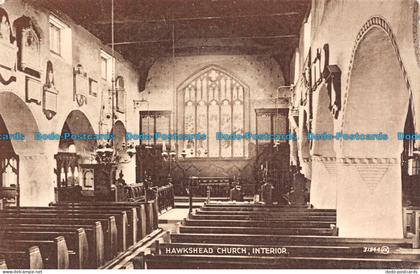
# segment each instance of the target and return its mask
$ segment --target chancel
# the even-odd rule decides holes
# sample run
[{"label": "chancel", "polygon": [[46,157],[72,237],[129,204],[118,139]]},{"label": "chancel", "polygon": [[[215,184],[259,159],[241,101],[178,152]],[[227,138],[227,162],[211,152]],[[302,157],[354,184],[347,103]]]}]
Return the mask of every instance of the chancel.
[{"label": "chancel", "polygon": [[420,265],[420,151],[418,141],[420,90],[420,14],[418,0],[339,0],[159,0],[1,0],[0,5],[0,269],[204,269],[208,268],[349,269],[418,269]]}]

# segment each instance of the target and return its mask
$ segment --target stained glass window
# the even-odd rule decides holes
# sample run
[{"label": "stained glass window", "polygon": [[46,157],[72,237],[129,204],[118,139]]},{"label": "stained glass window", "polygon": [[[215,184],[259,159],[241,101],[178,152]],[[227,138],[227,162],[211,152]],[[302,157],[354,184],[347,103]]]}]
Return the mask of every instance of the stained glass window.
[{"label": "stained glass window", "polygon": [[206,134],[208,139],[204,140],[184,141],[183,148],[185,150],[187,157],[222,157],[226,158],[233,157],[245,157],[245,142],[242,140],[216,140],[216,133],[219,132],[226,134],[243,134],[245,127],[244,105],[245,91],[246,89],[244,85],[220,69],[211,67],[205,70],[197,76],[191,79],[182,86],[184,110],[183,123],[184,133],[189,134]]}]

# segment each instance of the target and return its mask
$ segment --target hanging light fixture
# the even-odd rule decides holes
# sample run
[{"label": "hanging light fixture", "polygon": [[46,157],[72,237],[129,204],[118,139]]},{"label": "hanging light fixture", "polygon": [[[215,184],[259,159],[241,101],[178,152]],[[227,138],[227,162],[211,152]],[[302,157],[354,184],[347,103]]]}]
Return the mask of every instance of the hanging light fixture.
[{"label": "hanging light fixture", "polygon": [[[133,143],[123,143],[122,147],[122,151],[118,152],[114,148],[114,144],[110,142],[113,140],[106,140],[99,143],[95,152],[95,158],[98,163],[102,163],[106,164],[113,163],[117,163],[122,159],[118,154],[126,152],[130,158],[136,153]],[[115,97],[117,94],[115,76],[115,31],[114,4],[114,0],[111,0],[111,87],[110,91],[111,95],[111,123],[112,127],[114,127],[116,115],[115,106]]]}]

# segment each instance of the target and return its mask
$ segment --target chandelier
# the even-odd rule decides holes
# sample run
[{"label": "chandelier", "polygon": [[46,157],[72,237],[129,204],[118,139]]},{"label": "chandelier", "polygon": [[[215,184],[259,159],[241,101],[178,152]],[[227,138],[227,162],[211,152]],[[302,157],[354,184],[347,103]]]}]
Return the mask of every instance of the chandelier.
[{"label": "chandelier", "polygon": [[[121,146],[116,149],[115,144],[110,140],[99,143],[95,151],[94,156],[96,162],[100,164],[125,163],[122,155],[127,154],[131,160],[136,151],[133,143],[123,142]],[[112,23],[111,34],[112,39],[111,50],[112,54],[111,55],[112,64],[111,68],[112,74],[111,89],[110,89],[112,105],[111,110],[111,123],[113,128],[115,124],[116,112],[114,104],[114,98],[117,94],[116,82],[115,73],[115,64],[114,33],[114,0],[112,0],[112,10],[111,19]],[[127,125],[127,119],[126,122]]]},{"label": "chandelier", "polygon": [[104,143],[100,143],[95,151],[95,160],[100,164],[123,163],[124,163],[122,155],[126,154],[131,158],[133,157],[136,152],[135,148],[133,143],[125,143],[127,142],[122,143],[121,150],[115,150],[113,145],[108,141]]}]

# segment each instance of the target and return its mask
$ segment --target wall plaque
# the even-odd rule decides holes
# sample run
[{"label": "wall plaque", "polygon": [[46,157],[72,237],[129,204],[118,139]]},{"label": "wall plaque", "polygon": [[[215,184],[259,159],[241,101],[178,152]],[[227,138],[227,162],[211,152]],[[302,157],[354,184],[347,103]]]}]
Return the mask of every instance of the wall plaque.
[{"label": "wall plaque", "polygon": [[80,106],[84,106],[82,105],[87,104],[87,96],[89,92],[89,81],[87,75],[87,74],[84,70],[83,66],[79,63],[74,69],[74,99],[78,104]]},{"label": "wall plaque", "polygon": [[26,77],[26,102],[30,103],[32,102],[36,104],[41,105],[42,95],[42,89],[41,82],[38,80],[34,78],[27,76]]},{"label": "wall plaque", "polygon": [[53,118],[57,112],[57,99],[58,91],[55,87],[54,74],[53,65],[51,61],[47,61],[47,66],[46,81],[43,88],[43,111],[47,118],[49,120]]},{"label": "wall plaque", "polygon": [[13,35],[8,15],[4,9],[0,8],[0,83],[4,85],[8,85],[12,82],[16,82],[15,71],[16,58],[17,48],[15,44],[15,39]]},{"label": "wall plaque", "polygon": [[29,17],[23,16],[18,18],[14,23],[17,33],[18,57],[18,69],[22,71],[35,77],[40,78],[41,65],[40,54],[40,33],[39,28],[36,27],[33,20]]}]

